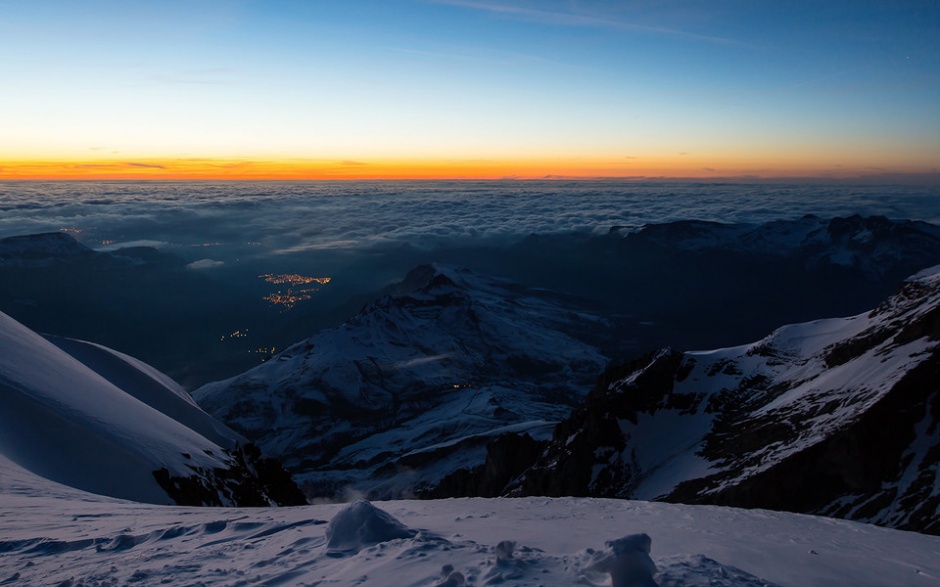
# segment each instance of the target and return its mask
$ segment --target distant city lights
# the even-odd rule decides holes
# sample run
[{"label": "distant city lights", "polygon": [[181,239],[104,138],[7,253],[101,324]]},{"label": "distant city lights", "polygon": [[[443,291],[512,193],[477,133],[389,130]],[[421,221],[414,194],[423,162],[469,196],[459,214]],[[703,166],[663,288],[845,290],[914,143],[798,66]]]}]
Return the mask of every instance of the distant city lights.
[{"label": "distant city lights", "polygon": [[[292,287],[284,291],[279,290],[261,298],[284,311],[292,310],[300,302],[311,299],[313,294],[319,291],[319,287],[296,289]],[[312,277],[295,274],[264,274],[257,277],[269,283],[278,285],[287,284],[293,287],[315,283],[322,286],[331,282],[331,277]]]}]

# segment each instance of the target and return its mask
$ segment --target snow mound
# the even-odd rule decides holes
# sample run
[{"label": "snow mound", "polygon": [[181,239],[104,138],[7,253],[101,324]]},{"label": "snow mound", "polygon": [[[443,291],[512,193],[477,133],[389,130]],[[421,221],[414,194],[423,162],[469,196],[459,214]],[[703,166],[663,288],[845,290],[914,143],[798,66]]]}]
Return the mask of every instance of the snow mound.
[{"label": "snow mound", "polygon": [[408,528],[389,514],[377,508],[367,501],[360,500],[353,503],[338,513],[330,522],[326,530],[329,551],[340,554],[356,553],[366,547],[394,540],[414,537],[416,532]]},{"label": "snow mound", "polygon": [[610,574],[611,579],[611,587],[658,587],[653,577],[656,572],[656,566],[650,557],[651,539],[646,533],[629,535],[605,543],[610,551],[597,554],[587,570]]},{"label": "snow mound", "polygon": [[462,587],[466,582],[464,575],[458,571],[455,571],[452,565],[447,564],[442,567],[442,574],[443,581],[435,585],[435,587]]},{"label": "snow mound", "polygon": [[672,556],[660,559],[658,566],[650,556],[652,539],[648,534],[640,533],[605,542],[607,550],[601,552],[585,551],[586,560],[575,564],[574,568],[582,567],[578,580],[580,584],[608,587],[777,587],[776,585],[732,566],[726,565],[700,554]]},{"label": "snow mound", "polygon": [[661,572],[656,577],[659,587],[778,587],[775,583],[764,580],[732,566],[722,564],[703,555],[670,557],[660,562]]}]

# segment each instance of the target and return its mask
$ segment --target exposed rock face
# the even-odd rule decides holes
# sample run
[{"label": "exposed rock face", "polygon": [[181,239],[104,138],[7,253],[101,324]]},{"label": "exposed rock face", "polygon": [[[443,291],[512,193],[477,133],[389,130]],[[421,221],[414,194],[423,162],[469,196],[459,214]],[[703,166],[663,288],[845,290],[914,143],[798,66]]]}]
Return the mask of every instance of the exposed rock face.
[{"label": "exposed rock face", "polygon": [[578,306],[577,300],[444,265],[415,268],[402,282],[341,327],[321,333],[282,352],[267,363],[233,379],[205,386],[192,394],[203,408],[259,445],[266,453],[283,458],[287,467],[300,477],[310,495],[337,495],[349,488],[377,497],[400,497],[436,483],[452,470],[484,463],[487,442],[502,432],[517,431],[547,438],[552,424],[565,418],[582,399],[608,360],[600,347],[611,329],[607,322]]},{"label": "exposed rock face", "polygon": [[429,499],[442,498],[455,496],[492,498],[502,495],[516,478],[528,469],[547,444],[546,441],[537,441],[527,434],[504,434],[488,442],[485,464],[470,468],[462,468],[448,475],[435,487],[419,492],[419,497]]},{"label": "exposed rock face", "polygon": [[193,467],[193,474],[188,476],[173,476],[165,467],[153,472],[158,483],[178,505],[219,507],[234,504],[240,507],[291,506],[307,505],[306,499],[291,477],[276,459],[264,457],[255,445],[248,444],[223,451],[229,458],[226,468]]},{"label": "exposed rock face", "polygon": [[681,353],[667,349],[605,373],[583,407],[555,429],[552,440],[528,470],[503,493],[510,495],[583,495],[757,507],[830,515],[940,535],[940,267],[911,278],[898,293],[868,314],[788,326],[751,345],[710,351]]}]

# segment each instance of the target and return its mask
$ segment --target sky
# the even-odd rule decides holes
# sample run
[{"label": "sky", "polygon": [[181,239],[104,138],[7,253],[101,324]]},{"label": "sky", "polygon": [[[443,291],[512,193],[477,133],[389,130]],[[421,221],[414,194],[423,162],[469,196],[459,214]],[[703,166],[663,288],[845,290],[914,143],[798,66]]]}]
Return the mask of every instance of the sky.
[{"label": "sky", "polygon": [[0,0],[0,178],[273,179],[664,177],[672,178],[835,177],[940,177],[940,4],[934,0],[773,1],[735,0],[165,0],[161,1],[105,0]]}]

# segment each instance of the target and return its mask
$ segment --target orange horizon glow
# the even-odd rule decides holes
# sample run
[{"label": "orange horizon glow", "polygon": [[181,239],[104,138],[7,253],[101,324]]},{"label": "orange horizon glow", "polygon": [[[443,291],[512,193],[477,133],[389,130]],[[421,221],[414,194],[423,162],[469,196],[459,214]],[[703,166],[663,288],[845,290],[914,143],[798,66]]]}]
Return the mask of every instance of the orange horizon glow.
[{"label": "orange horizon glow", "polygon": [[0,18],[0,47],[6,51],[4,108],[0,110],[0,180],[431,180],[568,179],[760,181],[892,181],[940,184],[940,75],[937,7],[840,2],[821,20],[810,2],[776,3],[744,12],[734,2],[677,10],[671,4],[511,0],[436,0],[424,2],[316,2],[160,2],[48,1],[19,3]]},{"label": "orange horizon glow", "polygon": [[647,158],[640,162],[523,160],[509,161],[463,160],[415,160],[347,161],[307,160],[273,161],[199,158],[187,159],[85,160],[56,161],[50,160],[20,161],[0,161],[0,180],[66,181],[71,180],[161,180],[172,181],[277,180],[286,181],[323,180],[488,180],[511,179],[529,180],[542,179],[713,179],[863,178],[869,176],[937,176],[937,170],[924,166],[904,166],[878,167],[870,165],[809,165],[796,162],[773,165],[744,164],[703,167],[701,161],[683,160],[681,165],[673,158]]}]

